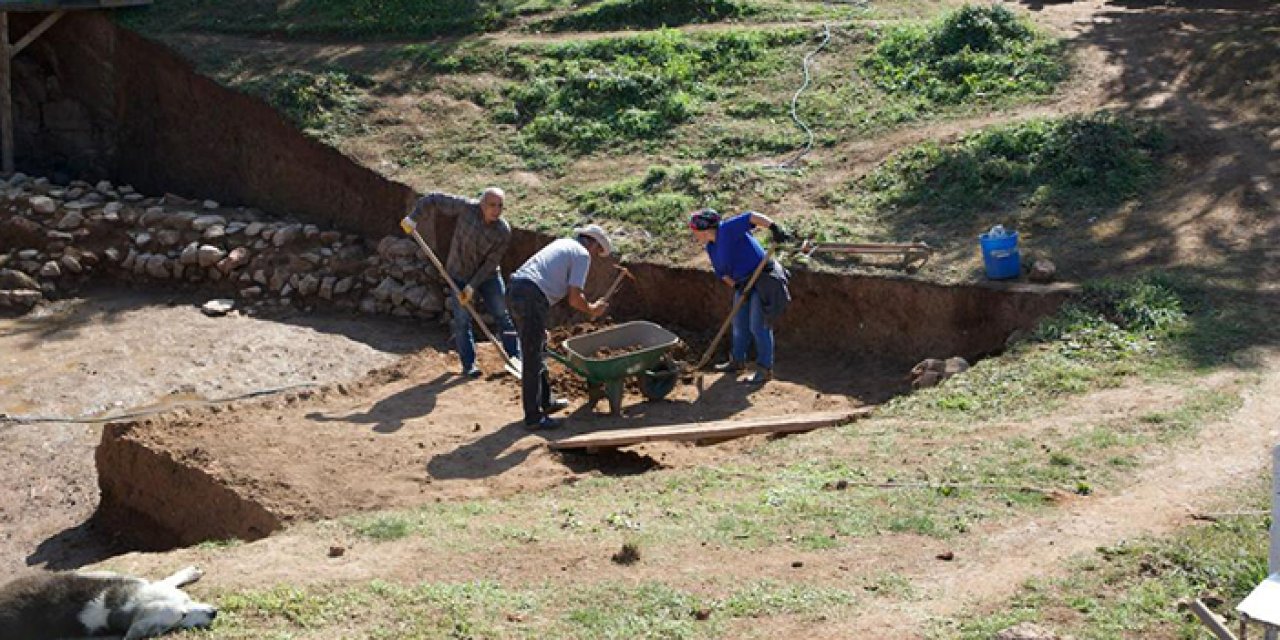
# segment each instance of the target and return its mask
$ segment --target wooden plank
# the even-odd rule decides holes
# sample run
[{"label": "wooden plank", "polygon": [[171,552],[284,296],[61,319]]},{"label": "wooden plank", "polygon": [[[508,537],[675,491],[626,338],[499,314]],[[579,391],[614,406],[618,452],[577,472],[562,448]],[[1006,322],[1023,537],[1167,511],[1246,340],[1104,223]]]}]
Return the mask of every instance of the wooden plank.
[{"label": "wooden plank", "polygon": [[6,11],[21,12],[42,12],[66,10],[91,10],[130,7],[152,4],[153,0],[23,0],[13,1],[2,2]]},{"label": "wooden plank", "polygon": [[16,56],[36,39],[51,27],[64,15],[65,11],[57,11],[45,17],[37,26],[33,28],[20,40],[13,46],[10,52],[11,57]]},{"label": "wooden plank", "polygon": [[1209,630],[1220,640],[1237,640],[1236,636],[1229,630],[1223,621],[1215,614],[1199,599],[1194,599],[1189,604],[1190,609]]},{"label": "wooden plank", "polygon": [[854,410],[765,417],[743,420],[731,420],[697,423],[692,423],[605,431],[583,434],[549,442],[548,446],[555,450],[616,447],[655,441],[705,441],[727,439],[758,434],[802,432],[819,428],[839,425],[870,414],[873,407],[863,407]]}]

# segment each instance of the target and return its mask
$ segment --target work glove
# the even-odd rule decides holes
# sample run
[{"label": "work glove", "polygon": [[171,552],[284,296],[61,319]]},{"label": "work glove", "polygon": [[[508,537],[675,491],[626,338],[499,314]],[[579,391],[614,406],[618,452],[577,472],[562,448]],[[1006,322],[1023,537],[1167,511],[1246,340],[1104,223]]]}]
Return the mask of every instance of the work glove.
[{"label": "work glove", "polygon": [[407,216],[400,221],[400,225],[405,234],[410,235],[415,231],[417,224],[415,220],[408,216]]},{"label": "work glove", "polygon": [[474,296],[474,290],[471,285],[467,285],[459,292],[459,300],[463,305],[470,306]]},{"label": "work glove", "polygon": [[780,224],[775,222],[770,227],[771,238],[776,245],[790,241],[792,237]]}]

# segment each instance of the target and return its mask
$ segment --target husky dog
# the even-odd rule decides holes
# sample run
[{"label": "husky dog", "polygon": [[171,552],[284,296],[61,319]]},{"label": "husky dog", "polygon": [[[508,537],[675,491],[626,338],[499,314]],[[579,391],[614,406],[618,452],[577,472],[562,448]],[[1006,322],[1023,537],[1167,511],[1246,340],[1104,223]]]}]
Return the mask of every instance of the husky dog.
[{"label": "husky dog", "polygon": [[200,579],[203,573],[195,567],[187,567],[158,582],[106,572],[86,572],[46,573],[18,579],[0,588],[0,638],[7,640],[49,640],[123,634],[124,640],[135,640],[156,636],[173,630],[209,626],[217,615],[217,609],[211,605],[193,601],[181,588]]}]

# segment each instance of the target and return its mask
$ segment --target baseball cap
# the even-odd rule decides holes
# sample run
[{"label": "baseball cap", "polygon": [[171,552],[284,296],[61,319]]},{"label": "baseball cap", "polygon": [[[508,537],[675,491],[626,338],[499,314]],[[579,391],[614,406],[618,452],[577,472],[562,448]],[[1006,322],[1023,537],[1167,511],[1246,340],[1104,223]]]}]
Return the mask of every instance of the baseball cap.
[{"label": "baseball cap", "polygon": [[699,231],[703,231],[717,228],[721,220],[720,214],[712,208],[705,208],[694,212],[690,216],[689,225],[692,230]]}]

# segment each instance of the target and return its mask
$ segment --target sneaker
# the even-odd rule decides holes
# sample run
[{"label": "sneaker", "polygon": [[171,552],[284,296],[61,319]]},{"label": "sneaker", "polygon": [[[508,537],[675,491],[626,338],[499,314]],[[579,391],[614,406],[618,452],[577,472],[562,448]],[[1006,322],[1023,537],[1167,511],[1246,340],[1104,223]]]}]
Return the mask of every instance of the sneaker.
[{"label": "sneaker", "polygon": [[558,419],[547,416],[542,417],[538,422],[532,423],[525,422],[526,429],[533,431],[549,430],[559,428],[563,423],[563,421]]},{"label": "sneaker", "polygon": [[745,363],[731,359],[727,361],[713,365],[713,369],[718,372],[723,372],[727,373],[732,372],[739,372],[745,370]]},{"label": "sneaker", "polygon": [[557,398],[550,401],[550,403],[542,408],[545,414],[551,414],[565,409],[571,404],[567,399]]},{"label": "sneaker", "polygon": [[464,374],[468,377],[474,379],[482,377],[483,373],[479,367],[473,364],[473,365],[465,369]]},{"label": "sneaker", "polygon": [[772,369],[758,368],[752,376],[744,381],[748,384],[760,385],[772,380]]}]

